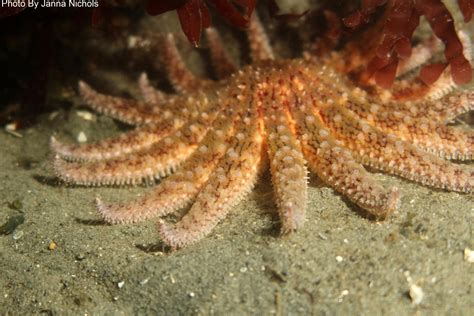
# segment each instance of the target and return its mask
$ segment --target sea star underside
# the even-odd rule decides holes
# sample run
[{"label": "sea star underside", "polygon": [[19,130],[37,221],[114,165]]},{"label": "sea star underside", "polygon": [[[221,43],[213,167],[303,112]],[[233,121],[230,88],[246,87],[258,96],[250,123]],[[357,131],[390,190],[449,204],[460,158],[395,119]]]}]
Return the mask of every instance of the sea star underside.
[{"label": "sea star underside", "polygon": [[[162,217],[186,206],[191,208],[175,225],[160,219],[158,229],[163,242],[175,249],[197,241],[207,234],[252,189],[260,174],[269,164],[283,234],[302,228],[306,211],[308,169],[328,185],[377,218],[382,219],[397,208],[400,198],[397,187],[385,188],[362,166],[367,166],[432,187],[461,192],[471,192],[474,182],[473,171],[470,165],[453,163],[448,160],[470,160],[473,156],[474,135],[471,128],[449,124],[456,116],[474,109],[474,91],[462,91],[454,86],[447,70],[437,83],[417,94],[410,80],[397,79],[393,94],[379,90],[372,85],[369,90],[349,80],[341,61],[354,55],[348,50],[321,59],[307,54],[302,58],[290,60],[276,60],[260,23],[253,17],[248,30],[249,46],[253,63],[238,70],[226,53],[215,30],[208,31],[208,44],[219,81],[198,79],[187,70],[170,35],[165,38],[161,53],[167,62],[165,66],[177,94],[168,95],[151,87],[146,76],[142,75],[138,83],[144,95],[143,102],[100,94],[81,81],[78,89],[85,100],[96,111],[138,127],[118,137],[91,144],[76,145],[64,144],[52,137],[50,146],[55,153],[54,167],[58,177],[68,183],[90,186],[136,184],[148,180],[163,179],[150,192],[138,200],[122,204],[109,204],[97,199],[97,210],[107,223],[130,223],[153,217]],[[415,69],[429,59],[431,42],[427,41],[414,50],[413,57],[404,64],[403,73]],[[464,39],[465,51],[469,53],[470,42]]]}]

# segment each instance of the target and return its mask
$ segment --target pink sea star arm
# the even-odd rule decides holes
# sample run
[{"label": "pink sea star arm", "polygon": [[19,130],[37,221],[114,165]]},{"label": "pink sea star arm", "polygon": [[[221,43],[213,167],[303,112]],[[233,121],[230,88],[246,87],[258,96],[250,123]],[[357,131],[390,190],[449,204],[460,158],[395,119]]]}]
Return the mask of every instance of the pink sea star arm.
[{"label": "pink sea star arm", "polygon": [[368,104],[367,102],[355,103],[348,100],[345,104],[345,108],[349,109],[355,112],[357,116],[385,133],[392,133],[398,136],[402,140],[410,142],[414,144],[421,149],[435,154],[446,159],[470,160],[474,151],[474,135],[471,130],[461,127],[449,126],[445,125],[446,117],[451,116],[452,111],[458,113],[464,110],[465,106],[468,101],[468,94],[459,94],[449,97],[445,97],[441,100],[434,102],[425,102],[420,104],[405,102],[403,106],[393,102],[388,104],[372,103]]},{"label": "pink sea star arm", "polygon": [[284,87],[274,87],[275,100],[273,102],[267,101],[264,109],[265,113],[264,118],[266,135],[270,165],[274,190],[281,222],[282,233],[288,233],[296,230],[302,227],[304,223],[307,199],[307,170],[299,141],[295,137],[287,108],[289,100],[287,88],[285,92]]},{"label": "pink sea star arm", "polygon": [[153,113],[147,105],[134,100],[109,96],[97,92],[84,82],[80,80],[79,85],[79,91],[82,97],[91,108],[100,113],[104,114],[131,125],[139,125],[151,123],[151,122],[160,120],[160,113]]},{"label": "pink sea star arm", "polygon": [[262,146],[263,138],[260,132],[261,126],[260,119],[253,114],[253,118],[246,123],[247,134],[237,132],[226,153],[210,176],[208,181],[197,197],[195,202],[188,213],[175,225],[160,221],[159,226],[159,233],[164,242],[173,248],[182,247],[197,241],[209,233],[234,205],[240,201],[253,187],[257,179],[258,173],[261,169],[262,155]]},{"label": "pink sea star arm", "polygon": [[350,99],[354,101],[353,103],[347,103],[348,108],[365,118],[370,117],[374,119],[382,121],[389,116],[396,117],[394,116],[402,117],[409,116],[415,120],[422,119],[427,119],[434,122],[445,124],[450,122],[458,116],[474,109],[474,91],[458,91],[450,94],[438,100],[420,101],[407,101],[403,102],[393,101],[386,101],[368,98],[365,96],[361,96],[358,89],[353,89]]},{"label": "pink sea star arm", "polygon": [[426,119],[444,124],[450,122],[459,115],[465,113],[474,109],[474,92],[471,90],[462,90],[453,92],[438,99],[430,99],[426,100],[422,95],[410,100],[393,100],[390,94],[375,95],[353,85],[353,83],[345,79],[335,72],[329,67],[324,67],[319,70],[321,76],[314,76],[307,69],[303,69],[305,81],[312,82],[316,90],[333,99],[348,99],[347,107],[365,119],[378,124],[379,120],[382,126],[388,117],[412,117],[415,121],[419,119]]},{"label": "pink sea star arm", "polygon": [[395,101],[385,102],[377,99],[373,100],[363,97],[362,98],[355,96],[358,92],[356,88],[351,97],[353,103],[347,103],[347,107],[365,119],[386,125],[386,120],[388,117],[397,118],[409,117],[414,120],[423,119],[429,120],[436,123],[443,124],[450,123],[458,116],[474,109],[474,91],[458,91],[450,94],[438,100],[422,101],[411,101],[399,102]]},{"label": "pink sea star arm", "polygon": [[211,27],[206,29],[206,35],[212,64],[218,78],[221,79],[226,78],[233,73],[237,71],[237,67],[224,48],[218,31]]},{"label": "pink sea star arm", "polygon": [[[74,144],[64,144],[60,142],[54,137],[51,138],[50,146],[57,155],[63,159],[74,161],[97,161],[116,158],[132,153],[145,150],[168,135],[178,130],[183,124],[188,123],[199,115],[199,113],[211,110],[210,108],[214,103],[213,96],[209,97],[202,93],[197,93],[193,95],[181,96],[170,98],[164,104],[164,106],[155,106],[150,109],[154,114],[146,114],[140,107],[136,108],[132,107],[128,108],[127,104],[132,106],[134,101],[101,95],[94,91],[84,84],[83,88],[87,90],[87,100],[92,104],[94,108],[106,113],[112,112],[117,113],[125,112],[140,113],[140,115],[148,115],[152,121],[129,132],[118,137],[104,140],[96,143],[76,145]],[[112,106],[120,104],[119,108]],[[121,117],[128,114],[120,114]]]},{"label": "pink sea star arm", "polygon": [[250,49],[250,54],[253,61],[254,62],[266,60],[274,60],[274,54],[272,49],[267,35],[257,15],[253,14],[250,20],[248,28],[247,33]]},{"label": "pink sea star arm", "polygon": [[173,34],[168,34],[164,37],[161,52],[161,57],[170,81],[177,92],[182,93],[189,93],[204,89],[210,85],[211,81],[204,79],[198,79],[192,74],[186,66],[176,46],[175,40]]},{"label": "pink sea star arm", "polygon": [[136,184],[142,182],[145,178],[152,181],[168,175],[173,172],[180,163],[190,156],[204,136],[215,117],[215,113],[211,114],[204,112],[198,118],[190,122],[173,133],[166,137],[143,152],[128,155],[127,157],[113,160],[85,163],[67,163],[60,159],[56,159],[54,163],[56,173],[62,179],[67,182],[83,185],[109,185]]},{"label": "pink sea star arm", "polygon": [[165,120],[160,124],[146,125],[114,138],[106,139],[96,143],[84,144],[65,144],[57,140],[53,135],[50,141],[50,147],[56,155],[63,159],[70,161],[99,161],[109,159],[117,158],[134,152],[146,150],[163,138],[182,126],[183,122],[174,122]]},{"label": "pink sea star arm", "polygon": [[138,86],[145,102],[154,105],[159,105],[163,104],[166,105],[166,103],[167,97],[165,93],[159,90],[154,88],[150,83],[148,77],[148,76],[144,71],[140,76],[138,80]]},{"label": "pink sea star arm", "polygon": [[[441,99],[436,101],[433,106],[436,106],[440,113],[443,113],[439,117],[439,121],[446,123],[452,122],[457,116],[464,114],[470,111],[474,110],[474,90],[462,91],[445,97]],[[444,105],[444,108],[439,109]]]},{"label": "pink sea star arm", "polygon": [[156,188],[139,200],[131,202],[119,204],[109,204],[102,202],[99,198],[97,201],[97,209],[99,213],[104,220],[110,223],[129,223],[144,220],[152,217],[163,216],[189,204],[199,192],[208,179],[210,174],[214,170],[216,165],[225,152],[233,134],[233,121],[223,114],[216,120],[215,129],[209,131],[201,143],[199,148],[186,160],[178,171],[162,181]]},{"label": "pink sea star arm", "polygon": [[462,166],[453,164],[429,153],[419,150],[415,146],[397,138],[392,134],[385,134],[366,123],[359,120],[341,105],[320,106],[320,112],[325,122],[343,143],[361,158],[363,163],[385,171],[429,186],[464,192],[470,192],[474,183],[473,172]]},{"label": "pink sea star arm", "polygon": [[[446,126],[427,119],[414,119],[409,116],[405,116],[390,120],[390,124],[375,124],[375,126],[386,133],[392,133],[398,136],[401,140],[412,143],[417,147],[423,150],[434,154],[444,159],[467,160],[471,160],[474,152],[474,132],[463,127]],[[389,126],[391,128],[383,128]]]}]

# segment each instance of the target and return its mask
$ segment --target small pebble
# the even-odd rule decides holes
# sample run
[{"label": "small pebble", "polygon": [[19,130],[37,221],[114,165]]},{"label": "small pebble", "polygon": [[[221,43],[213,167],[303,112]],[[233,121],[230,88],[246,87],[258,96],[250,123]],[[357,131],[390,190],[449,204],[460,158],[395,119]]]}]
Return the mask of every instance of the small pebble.
[{"label": "small pebble", "polygon": [[77,140],[79,143],[83,143],[87,142],[87,138],[86,134],[82,131],[78,134],[77,139]]},{"label": "small pebble", "polygon": [[25,233],[21,230],[15,230],[12,236],[13,239],[15,240],[19,240],[24,234]]},{"label": "small pebble", "polygon": [[474,251],[468,248],[465,248],[464,251],[464,260],[470,263],[474,263]]},{"label": "small pebble", "polygon": [[95,115],[90,112],[86,111],[76,111],[77,115],[85,120],[90,121],[95,121]]},{"label": "small pebble", "polygon": [[410,287],[409,291],[409,295],[414,305],[419,305],[423,299],[424,297],[424,293],[421,287],[417,286],[416,284],[412,284]]},{"label": "small pebble", "polygon": [[55,119],[59,114],[59,112],[57,111],[55,111],[51,113],[50,114],[48,117],[49,120],[51,121]]},{"label": "small pebble", "polygon": [[18,122],[15,122],[5,125],[5,131],[10,134],[19,138],[23,137],[23,135],[17,132],[17,131],[19,124]]},{"label": "small pebble", "polygon": [[138,36],[129,36],[127,40],[128,47],[133,49],[138,48],[145,48],[150,46],[151,44],[151,42],[149,40],[142,38]]},{"label": "small pebble", "polygon": [[80,253],[76,255],[75,258],[76,260],[81,261],[85,259],[86,258],[85,255],[86,254]]},{"label": "small pebble", "polygon": [[347,296],[349,293],[350,292],[346,289],[342,291],[337,300],[339,301],[337,302],[342,302],[345,296]]},{"label": "small pebble", "polygon": [[57,244],[53,241],[51,241],[48,246],[48,250],[52,250],[51,251],[56,249],[57,248]]}]

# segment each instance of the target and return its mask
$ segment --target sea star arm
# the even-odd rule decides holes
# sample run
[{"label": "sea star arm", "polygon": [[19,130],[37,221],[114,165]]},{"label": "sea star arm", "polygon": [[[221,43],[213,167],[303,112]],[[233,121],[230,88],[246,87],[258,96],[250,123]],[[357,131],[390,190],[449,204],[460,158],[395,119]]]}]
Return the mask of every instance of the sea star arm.
[{"label": "sea star arm", "polygon": [[183,247],[200,239],[209,233],[234,205],[240,201],[254,186],[262,163],[263,136],[261,134],[261,122],[255,109],[250,108],[250,116],[241,121],[234,137],[226,152],[210,176],[208,181],[198,195],[195,202],[189,211],[177,224],[173,225],[163,221],[159,222],[159,233],[165,243],[173,248]]},{"label": "sea star arm", "polygon": [[374,103],[368,104],[364,102],[357,104],[349,101],[345,103],[345,107],[355,112],[359,118],[364,120],[371,125],[376,127],[386,133],[393,133],[405,141],[412,142],[421,149],[435,154],[446,159],[470,160],[474,151],[474,136],[473,132],[465,128],[445,125],[446,117],[450,117],[452,112],[458,113],[464,111],[469,101],[469,94],[463,94],[459,93],[450,97],[445,97],[441,100],[434,102],[424,102],[420,104],[406,102],[402,105],[393,102],[385,105],[378,103]]},{"label": "sea star arm", "polygon": [[247,33],[250,49],[250,54],[253,61],[254,62],[265,60],[274,60],[274,54],[272,49],[267,35],[257,15],[253,14],[250,19],[248,28]]},{"label": "sea star arm", "polygon": [[425,106],[432,107],[439,114],[436,116],[430,116],[429,118],[445,123],[450,123],[458,116],[468,112],[474,110],[474,90],[466,91],[460,91],[451,95],[448,95],[439,100]]},{"label": "sea star arm", "polygon": [[152,122],[139,127],[134,130],[116,138],[107,139],[94,144],[74,145],[61,144],[56,138],[52,137],[50,144],[51,148],[63,159],[74,161],[97,161],[108,159],[117,158],[124,155],[146,149],[166,136],[180,128],[185,123],[190,123],[190,120],[197,117],[199,113],[211,110],[214,100],[202,93],[198,93],[191,95],[174,97],[168,98],[164,105],[155,106],[150,110],[153,112],[144,112],[141,107],[128,109],[127,105],[135,105],[136,101],[112,97],[100,94],[94,91],[85,84],[80,84],[87,95],[86,100],[98,111],[104,113],[114,112],[123,119],[124,116],[129,115],[127,111],[135,114],[139,113],[138,117],[145,116],[149,117],[145,122]]},{"label": "sea star arm", "polygon": [[445,96],[439,100],[435,100],[416,102],[388,102],[384,104],[377,101],[371,104],[371,108],[374,103],[378,113],[385,116],[388,115],[383,113],[397,113],[396,116],[409,116],[413,119],[416,120],[425,118],[431,121],[442,123],[448,123],[458,116],[474,109],[474,91],[458,91]]},{"label": "sea star arm", "polygon": [[164,37],[161,52],[162,63],[165,67],[169,80],[177,92],[182,93],[190,93],[207,88],[211,83],[211,81],[197,78],[192,74],[186,66],[176,46],[174,36],[170,33]]},{"label": "sea star arm", "polygon": [[406,142],[397,138],[392,134],[387,135],[366,123],[359,120],[342,106],[333,104],[329,106],[321,107],[320,113],[324,117],[324,121],[344,144],[358,155],[363,163],[385,171],[429,186],[448,189],[453,191],[470,192],[474,183],[473,172],[462,166],[451,163],[429,153],[425,152]]},{"label": "sea star arm", "polygon": [[406,101],[402,102],[398,101],[390,101],[371,98],[360,89],[355,87],[355,89],[339,92],[343,99],[347,99],[346,107],[355,112],[362,117],[377,124],[379,123],[383,125],[388,116],[395,117],[409,117],[416,121],[419,119],[427,119],[431,121],[445,124],[450,122],[460,115],[468,112],[474,110],[474,91],[464,90],[457,91],[447,95],[437,100]]},{"label": "sea star arm", "polygon": [[[392,119],[390,123],[391,128],[390,132],[400,137],[401,140],[412,143],[417,147],[425,151],[436,155],[444,159],[453,160],[468,160],[472,159],[474,151],[474,134],[471,130],[461,127],[448,126],[431,121],[427,119],[419,119],[415,120],[408,116],[402,118]],[[385,132],[389,132],[388,129],[384,129],[382,125],[374,125]]]},{"label": "sea star arm", "polygon": [[213,28],[211,27],[206,29],[206,35],[212,64],[218,78],[221,79],[229,77],[233,73],[237,71],[237,67],[233,61],[228,54],[226,50],[223,45],[222,41],[218,32]]},{"label": "sea star arm", "polygon": [[472,130],[462,127],[448,126],[431,121],[427,119],[421,119],[415,120],[407,116],[399,120],[393,120],[392,123],[395,124],[399,121],[403,121],[394,128],[394,133],[403,140],[410,142],[424,151],[432,153],[444,159],[453,160],[471,160],[474,152],[474,134]]},{"label": "sea star arm", "polygon": [[165,93],[159,90],[154,88],[150,83],[148,77],[148,76],[144,71],[140,76],[138,80],[138,86],[145,101],[145,102],[153,105],[157,105],[166,104],[166,101],[167,97]]},{"label": "sea star arm", "polygon": [[399,89],[396,85],[393,89],[393,99],[401,101],[412,99],[413,100],[435,100],[439,99],[453,91],[457,88],[457,86],[452,78],[451,70],[451,66],[447,66],[436,81],[428,86],[416,79],[412,81],[405,85],[409,88],[397,90]]},{"label": "sea star arm", "polygon": [[[303,226],[305,218],[306,205],[307,201],[307,170],[299,141],[297,140],[293,131],[294,129],[290,122],[290,118],[285,103],[289,102],[285,95],[278,95],[276,103],[266,102],[264,119],[269,158],[273,185],[281,221],[282,233],[288,233],[296,230]],[[279,93],[278,90],[274,93]]]},{"label": "sea star arm", "polygon": [[210,130],[201,143],[199,148],[189,157],[177,171],[177,172],[166,178],[153,190],[138,200],[124,204],[109,204],[97,199],[97,209],[99,213],[104,220],[110,223],[127,223],[140,221],[148,218],[166,215],[175,211],[191,203],[208,179],[211,172],[215,169],[216,165],[225,152],[233,134],[233,121],[229,119],[226,115],[223,114],[216,120],[215,129]]},{"label": "sea star arm", "polygon": [[138,125],[147,124],[160,119],[161,113],[155,113],[151,112],[149,106],[143,103],[133,100],[105,95],[97,92],[84,82],[80,80],[79,85],[79,91],[82,97],[91,108],[100,113],[107,115],[125,123],[133,125]]},{"label": "sea star arm", "polygon": [[308,161],[309,168],[321,178],[326,183],[349,198],[353,202],[377,218],[382,219],[392,212],[398,207],[400,196],[398,189],[395,187],[389,190],[382,187],[360,164],[356,162],[349,150],[343,148],[343,144],[332,137],[330,133],[325,127],[325,125],[318,115],[305,113],[308,107],[303,105],[292,109],[292,113],[297,122],[297,130],[302,140],[302,146],[304,154]]},{"label": "sea star arm", "polygon": [[[64,144],[60,142],[53,136],[50,142],[50,146],[55,153],[61,158],[70,161],[98,161],[112,159],[141,151],[145,151],[158,142],[174,132],[178,132],[185,122],[192,125],[191,119],[199,115],[198,109],[189,109],[185,107],[181,112],[180,118],[171,119],[172,113],[167,111],[163,114],[168,119],[163,119],[159,122],[139,127],[132,131],[114,138],[107,139],[96,143],[88,144]],[[207,115],[206,111],[201,113]],[[203,106],[203,110],[207,107]],[[198,102],[194,100],[195,103],[200,103]]]},{"label": "sea star arm", "polygon": [[56,159],[54,163],[55,170],[59,177],[67,182],[84,185],[111,185],[134,184],[140,183],[145,179],[154,180],[168,175],[175,170],[180,163],[190,156],[204,136],[208,128],[215,118],[215,114],[208,114],[203,112],[198,119],[190,122],[178,130],[166,137],[143,152],[131,154],[126,157],[118,159],[86,163],[67,163],[60,159]]},{"label": "sea star arm", "polygon": [[119,135],[118,137],[106,139],[96,143],[84,144],[66,144],[59,141],[52,135],[49,145],[53,152],[61,158],[70,161],[98,161],[116,158],[130,154],[134,152],[146,150],[159,141],[183,125],[183,122],[165,120],[159,124],[147,125],[137,128],[127,133]]}]

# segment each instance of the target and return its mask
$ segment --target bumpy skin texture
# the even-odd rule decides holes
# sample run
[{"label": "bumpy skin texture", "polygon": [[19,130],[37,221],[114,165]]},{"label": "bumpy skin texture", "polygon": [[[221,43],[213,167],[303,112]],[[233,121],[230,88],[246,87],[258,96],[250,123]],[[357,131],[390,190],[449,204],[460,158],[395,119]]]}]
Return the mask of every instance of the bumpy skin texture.
[{"label": "bumpy skin texture", "polygon": [[[305,221],[308,169],[329,185],[378,219],[383,219],[398,207],[400,196],[398,188],[384,188],[362,165],[370,166],[435,188],[470,193],[474,183],[474,173],[470,165],[452,163],[449,159],[468,160],[473,158],[474,132],[466,127],[446,125],[458,115],[474,108],[474,91],[454,91],[456,87],[447,79],[423,90],[402,80],[398,82],[398,90],[392,94],[373,87],[367,89],[357,86],[345,76],[343,57],[350,57],[350,52],[337,53],[324,59],[309,56],[292,60],[276,60],[260,23],[254,16],[248,31],[253,63],[237,71],[234,63],[228,58],[216,32],[209,31],[209,46],[220,81],[198,80],[186,69],[170,35],[165,39],[163,51],[170,79],[179,94],[167,95],[151,87],[145,74],[140,77],[139,84],[146,102],[122,99],[100,94],[81,81],[79,88],[84,100],[97,111],[138,127],[117,138],[87,145],[68,145],[51,138],[51,148],[56,154],[54,165],[58,177],[66,182],[88,186],[134,184],[167,176],[141,199],[123,204],[108,204],[97,198],[97,211],[108,223],[130,223],[153,217],[160,217],[190,205],[188,213],[175,225],[159,219],[158,230],[162,240],[173,248],[183,247],[202,238],[251,190],[263,169],[269,166],[280,216],[282,232],[287,233],[300,229]],[[413,62],[405,64],[402,72],[408,72],[428,58],[415,55]]]}]

